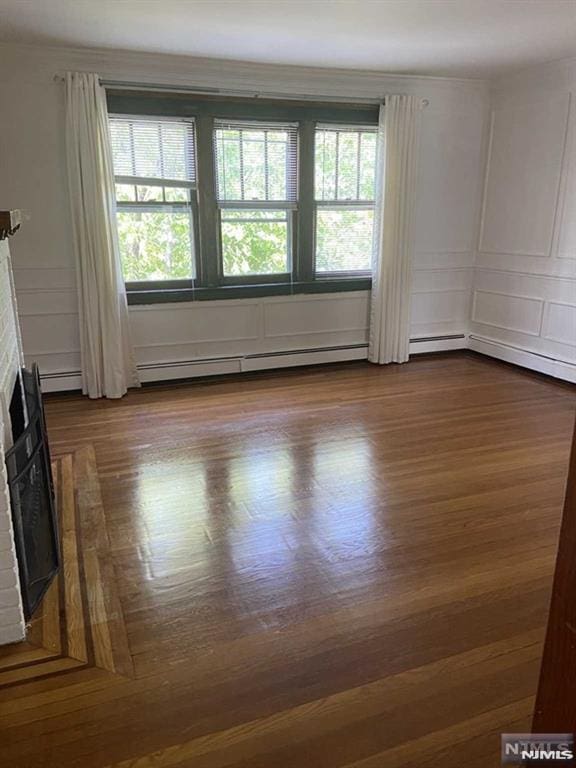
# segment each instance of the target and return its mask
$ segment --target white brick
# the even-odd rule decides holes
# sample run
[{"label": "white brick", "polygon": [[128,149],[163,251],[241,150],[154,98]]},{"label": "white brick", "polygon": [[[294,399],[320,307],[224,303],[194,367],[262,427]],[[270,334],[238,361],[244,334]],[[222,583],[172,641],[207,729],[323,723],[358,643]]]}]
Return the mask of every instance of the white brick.
[{"label": "white brick", "polygon": [[17,624],[21,619],[21,612],[19,604],[17,607],[12,607],[4,608],[0,609],[0,626],[9,626]]},{"label": "white brick", "polygon": [[15,643],[24,640],[25,636],[25,626],[23,621],[7,626],[0,626],[0,645]]},{"label": "white brick", "polygon": [[7,530],[0,534],[0,553],[5,552],[11,553],[15,553],[14,539],[13,534],[11,530]]},{"label": "white brick", "polygon": [[19,603],[20,603],[18,594],[12,589],[7,589],[3,590],[0,590],[0,611],[7,608],[18,609],[19,612]]},{"label": "white brick", "polygon": [[12,563],[11,565],[0,570],[0,591],[18,589],[18,578],[17,573]]},{"label": "white brick", "polygon": [[20,333],[16,313],[16,307],[8,245],[6,241],[0,241],[0,645],[19,641],[24,638],[25,632],[13,536],[9,497],[7,486],[4,459],[6,447],[11,441],[8,409],[18,369],[22,362],[22,351]]}]

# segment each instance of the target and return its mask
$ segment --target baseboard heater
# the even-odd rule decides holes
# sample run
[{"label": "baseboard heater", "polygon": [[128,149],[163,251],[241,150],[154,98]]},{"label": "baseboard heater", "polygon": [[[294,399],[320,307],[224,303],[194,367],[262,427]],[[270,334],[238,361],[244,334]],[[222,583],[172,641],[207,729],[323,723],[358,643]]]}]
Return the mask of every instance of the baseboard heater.
[{"label": "baseboard heater", "polygon": [[467,335],[464,333],[449,334],[433,336],[415,337],[410,339],[410,356],[414,355],[425,354],[433,352],[452,351],[466,349],[468,345],[467,342]]},{"label": "baseboard heater", "polygon": [[[368,352],[368,342],[354,344],[336,345],[298,349],[258,352],[245,355],[233,355],[170,361],[161,361],[139,365],[138,370],[143,383],[172,380],[291,367],[366,359]],[[410,340],[410,352],[415,355],[430,352],[466,348],[466,335],[462,334],[440,335],[432,337],[417,337]],[[67,371],[63,372],[42,374],[42,378],[46,391],[53,391],[79,389],[81,383],[81,371]]]},{"label": "baseboard heater", "polygon": [[453,340],[459,340],[461,341],[466,339],[466,334],[462,333],[458,334],[419,337],[411,338],[410,341],[411,344],[419,343],[440,341]]},{"label": "baseboard heater", "polygon": [[532,350],[525,349],[515,345],[486,337],[470,334],[468,345],[474,352],[491,357],[566,381],[576,383],[576,364],[572,361],[561,359]]},{"label": "baseboard heater", "polygon": [[269,352],[256,353],[245,355],[242,359],[251,360],[280,357],[304,354],[313,354],[325,352],[352,350],[358,350],[356,349],[368,350],[368,345],[366,342],[361,344],[331,346],[303,349],[288,350]]},{"label": "baseboard heater", "polygon": [[73,379],[81,376],[81,370],[75,371],[69,371],[55,372],[41,373],[40,376],[41,381],[48,381],[56,379]]}]

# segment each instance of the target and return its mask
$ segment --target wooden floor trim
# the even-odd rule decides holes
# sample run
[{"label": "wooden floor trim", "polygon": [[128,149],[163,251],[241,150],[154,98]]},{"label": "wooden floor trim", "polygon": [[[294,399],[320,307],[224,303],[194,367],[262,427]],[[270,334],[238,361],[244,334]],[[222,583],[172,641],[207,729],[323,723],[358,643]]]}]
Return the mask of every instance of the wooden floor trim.
[{"label": "wooden floor trim", "polygon": [[73,453],[59,456],[52,462],[59,521],[62,566],[59,575],[54,579],[28,629],[27,642],[3,648],[0,657],[0,688],[22,684],[80,669],[95,666],[130,678],[134,673],[113,567],[110,567],[109,543],[93,449],[88,445]]}]

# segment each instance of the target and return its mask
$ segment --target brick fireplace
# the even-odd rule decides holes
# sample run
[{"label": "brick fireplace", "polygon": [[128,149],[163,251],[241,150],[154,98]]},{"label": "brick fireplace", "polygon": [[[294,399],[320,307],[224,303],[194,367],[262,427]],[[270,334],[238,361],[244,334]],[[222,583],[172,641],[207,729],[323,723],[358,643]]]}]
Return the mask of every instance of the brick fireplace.
[{"label": "brick fireplace", "polygon": [[[12,434],[9,410],[10,403],[20,368],[23,364],[22,346],[18,321],[9,247],[7,239],[0,239],[0,645],[20,641],[25,637],[25,627],[19,580],[4,456],[12,443]],[[8,232],[0,226],[0,237]]]}]

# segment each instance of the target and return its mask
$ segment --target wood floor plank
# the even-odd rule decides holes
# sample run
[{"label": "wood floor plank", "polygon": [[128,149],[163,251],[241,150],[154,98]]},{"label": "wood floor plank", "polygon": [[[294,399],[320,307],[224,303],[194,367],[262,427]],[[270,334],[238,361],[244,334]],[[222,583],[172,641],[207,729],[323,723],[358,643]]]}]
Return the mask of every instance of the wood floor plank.
[{"label": "wood floor plank", "polygon": [[114,657],[108,623],[108,619],[102,586],[97,553],[92,549],[84,550],[84,571],[86,582],[88,606],[90,617],[90,621],[96,665],[111,672],[115,672]]},{"label": "wood floor plank", "polygon": [[133,676],[132,657],[129,650],[122,608],[118,594],[117,581],[114,565],[110,555],[110,542],[102,500],[95,454],[92,446],[85,446],[74,454],[76,484],[79,489],[78,500],[78,516],[81,522],[82,559],[85,578],[85,590],[89,613],[93,646],[97,665],[109,671],[128,676]]},{"label": "wood floor plank", "polygon": [[[497,643],[396,675],[356,689],[350,689],[323,700],[315,700],[296,709],[284,711],[277,716],[246,724],[222,733],[215,733],[144,757],[137,762],[127,761],[118,764],[113,768],[162,768],[169,766],[202,765],[198,760],[206,754],[219,753],[213,765],[237,765],[228,761],[231,749],[238,753],[238,744],[248,740],[252,746],[248,764],[261,766],[257,756],[261,748],[255,745],[256,741],[272,734],[272,742],[279,748],[284,742],[277,731],[288,730],[287,741],[292,745],[312,732],[316,737],[325,726],[329,732],[336,730],[340,723],[349,726],[355,721],[360,721],[382,708],[383,716],[386,711],[386,703],[393,700],[395,708],[416,707],[426,694],[426,686],[432,686],[436,694],[442,689],[454,687],[455,675],[459,674],[459,682],[473,686],[492,672],[519,665],[525,660],[537,660],[540,656],[542,636],[539,632],[526,634],[505,643]],[[274,765],[284,765],[275,756]],[[272,757],[264,755],[264,763]],[[314,760],[313,765],[321,765]]]},{"label": "wood floor plank", "polygon": [[55,653],[61,653],[62,649],[61,636],[60,605],[60,578],[58,575],[50,586],[43,600],[42,609],[42,641],[43,647]]},{"label": "wood floor plank", "polygon": [[67,652],[70,657],[84,662],[88,660],[81,587],[76,518],[73,461],[72,455],[68,454],[62,459],[61,482],[61,541],[63,565],[63,572],[65,591],[67,639]]},{"label": "wood floor plank", "polygon": [[79,663],[76,659],[66,658],[48,659],[45,663],[39,664],[33,664],[15,669],[7,670],[3,672],[0,684],[2,687],[22,683],[31,679],[53,676],[70,669],[74,669],[78,667]]},{"label": "wood floor plank", "polygon": [[[31,647],[26,643],[22,643],[22,649],[11,649],[11,653],[0,658],[0,673],[5,670],[15,667],[32,664],[39,661],[59,655],[56,653],[51,653],[42,647]],[[3,677],[0,675],[0,682]]]},{"label": "wood floor plank", "polygon": [[[463,741],[469,741],[471,737],[489,732],[494,733],[495,741],[499,745],[499,736],[505,723],[510,719],[528,718],[533,710],[534,697],[528,697],[519,701],[488,712],[466,721],[457,724],[439,732],[434,732],[412,742],[406,743],[387,751],[348,765],[347,768],[380,768],[384,765],[388,768],[407,768],[411,761],[413,766],[421,758],[444,748],[452,748]],[[497,758],[492,760],[493,765],[501,764],[499,753]]]}]

